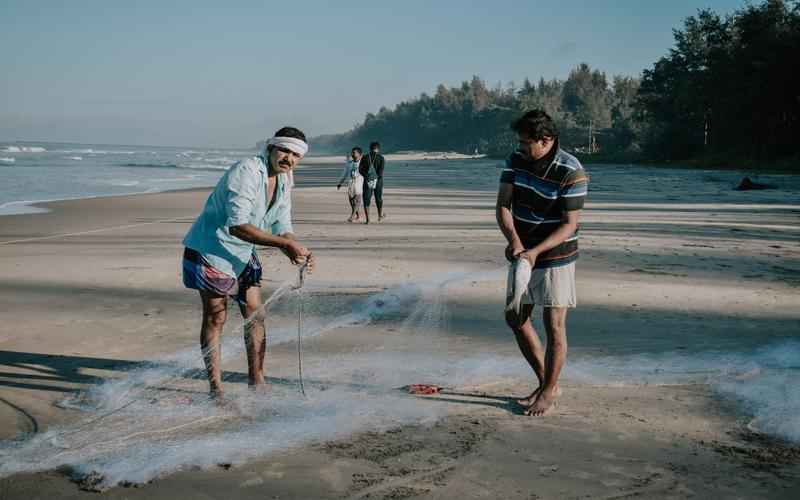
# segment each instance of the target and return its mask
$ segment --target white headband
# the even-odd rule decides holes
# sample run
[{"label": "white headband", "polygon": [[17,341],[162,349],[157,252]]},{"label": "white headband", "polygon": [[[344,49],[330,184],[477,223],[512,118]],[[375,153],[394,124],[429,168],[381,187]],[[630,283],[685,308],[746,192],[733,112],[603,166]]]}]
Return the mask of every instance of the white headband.
[{"label": "white headband", "polygon": [[288,137],[280,137],[276,136],[269,139],[266,144],[268,146],[273,146],[287,149],[303,157],[307,153],[308,149],[307,143],[299,139]]}]

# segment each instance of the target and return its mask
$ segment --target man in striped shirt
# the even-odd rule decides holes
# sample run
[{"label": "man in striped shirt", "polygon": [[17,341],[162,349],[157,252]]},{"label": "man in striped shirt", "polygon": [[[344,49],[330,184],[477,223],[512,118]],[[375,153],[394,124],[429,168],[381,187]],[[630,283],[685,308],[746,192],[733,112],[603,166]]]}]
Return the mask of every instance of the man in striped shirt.
[{"label": "man in striped shirt", "polygon": [[[513,331],[521,351],[538,378],[539,386],[531,395],[518,401],[525,409],[525,415],[543,416],[552,408],[559,393],[558,380],[567,353],[566,324],[567,309],[576,306],[575,279],[575,262],[578,256],[578,220],[588,188],[588,179],[579,161],[559,147],[557,126],[542,109],[528,112],[512,124],[519,143],[519,149],[508,158],[501,176],[496,209],[497,221],[507,241],[506,257],[512,263],[518,259],[528,259],[533,270],[519,310],[506,312],[506,321]],[[545,352],[530,319],[533,308],[537,303],[543,307],[543,321],[547,336],[547,348]],[[514,275],[510,273],[508,295],[513,295]]]}]

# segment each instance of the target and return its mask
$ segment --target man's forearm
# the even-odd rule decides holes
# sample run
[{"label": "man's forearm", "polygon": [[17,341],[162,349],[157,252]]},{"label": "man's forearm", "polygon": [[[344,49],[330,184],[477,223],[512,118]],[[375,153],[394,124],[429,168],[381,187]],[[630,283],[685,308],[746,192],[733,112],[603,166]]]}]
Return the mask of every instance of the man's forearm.
[{"label": "man's forearm", "polygon": [[498,225],[501,231],[510,245],[517,245],[522,246],[521,241],[516,232],[511,211],[507,206],[496,206],[496,217]]}]

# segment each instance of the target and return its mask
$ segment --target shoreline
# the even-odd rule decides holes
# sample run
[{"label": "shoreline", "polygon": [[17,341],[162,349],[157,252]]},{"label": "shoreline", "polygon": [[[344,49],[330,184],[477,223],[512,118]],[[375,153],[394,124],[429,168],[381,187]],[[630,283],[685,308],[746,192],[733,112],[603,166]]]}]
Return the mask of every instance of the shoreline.
[{"label": "shoreline", "polygon": [[[11,201],[0,204],[0,217],[12,215],[30,215],[40,213],[46,213],[47,207],[39,208],[38,206],[58,202],[102,198],[112,198],[122,196],[142,195],[187,190],[213,188],[213,184],[205,187],[152,189],[145,191],[135,191],[127,193],[91,195],[60,198],[52,198],[37,200],[27,200]],[[405,154],[386,154],[387,161],[435,161],[478,159],[484,159],[486,155],[464,155],[456,153],[436,152],[416,152]],[[345,161],[338,157],[330,156],[323,156],[315,157],[311,156],[305,159],[298,169],[301,173],[304,168],[320,165],[338,165]],[[227,169],[212,169],[211,171],[219,170],[221,175]],[[5,212],[9,207],[13,207],[13,211]]]},{"label": "shoreline", "polygon": [[[692,160],[676,163],[644,160],[630,161],[624,158],[614,158],[598,161],[590,157],[578,155],[581,162],[590,167],[594,165],[600,168],[607,165],[620,166],[635,166],[693,171],[700,170],[734,172],[741,172],[743,176],[778,175],[792,175],[796,172],[791,167],[762,169],[750,166],[716,166],[701,164],[692,165]],[[213,188],[213,183],[206,186],[182,188],[155,188],[145,191],[135,191],[127,193],[91,195],[72,197],[11,201],[0,204],[0,217],[12,215],[29,215],[46,212],[49,208],[40,206],[58,202],[89,199],[152,194],[186,190]],[[396,162],[411,161],[454,161],[477,160],[502,160],[502,158],[496,158],[485,155],[468,155],[451,152],[410,152],[406,153],[392,153],[384,155],[388,161]],[[336,156],[312,156],[305,159],[298,168],[298,172],[317,166],[341,165],[344,160]],[[219,170],[221,176],[225,169],[212,169],[211,171]]]},{"label": "shoreline", "polygon": [[[18,201],[8,202],[0,205],[0,212],[6,207],[19,205],[23,211],[8,213],[0,213],[0,218],[8,216],[31,215],[50,213],[53,209],[47,205],[67,202],[71,202],[87,200],[108,199],[135,196],[141,196],[161,194],[176,192],[181,192],[204,191],[213,188],[212,185],[207,187],[200,187],[180,188],[160,190],[152,190],[141,192],[126,193],[122,194],[98,195],[79,197],[63,198],[29,201]],[[27,208],[32,211],[24,210]]]}]

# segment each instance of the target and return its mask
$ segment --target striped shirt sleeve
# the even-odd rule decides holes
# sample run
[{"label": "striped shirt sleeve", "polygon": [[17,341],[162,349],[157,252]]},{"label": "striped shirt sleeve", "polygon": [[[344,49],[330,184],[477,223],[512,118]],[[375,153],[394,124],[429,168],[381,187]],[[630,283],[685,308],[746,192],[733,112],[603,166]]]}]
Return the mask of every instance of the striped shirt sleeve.
[{"label": "striped shirt sleeve", "polygon": [[559,190],[558,196],[564,211],[568,211],[579,210],[583,208],[585,199],[588,192],[588,178],[583,169],[579,169],[570,173],[564,180]]}]

